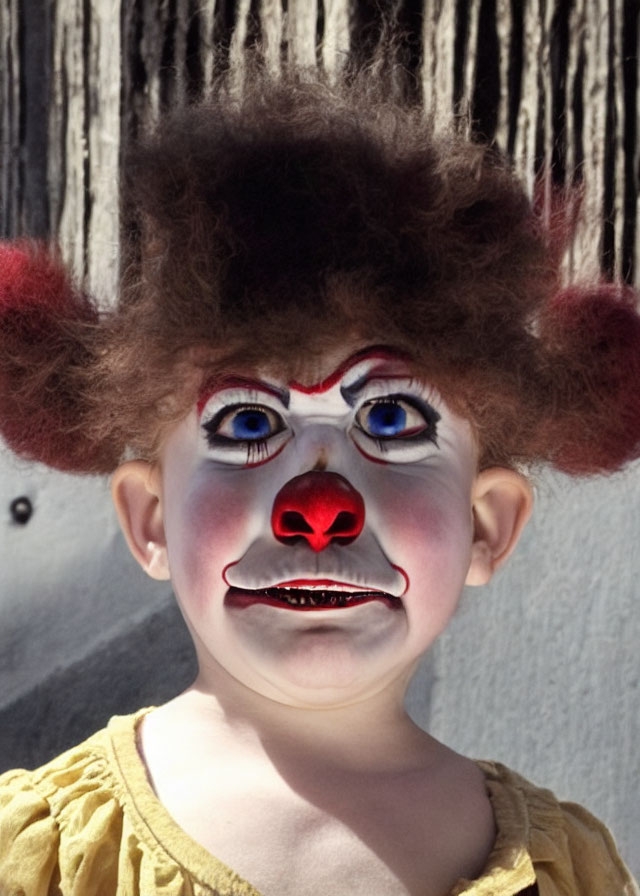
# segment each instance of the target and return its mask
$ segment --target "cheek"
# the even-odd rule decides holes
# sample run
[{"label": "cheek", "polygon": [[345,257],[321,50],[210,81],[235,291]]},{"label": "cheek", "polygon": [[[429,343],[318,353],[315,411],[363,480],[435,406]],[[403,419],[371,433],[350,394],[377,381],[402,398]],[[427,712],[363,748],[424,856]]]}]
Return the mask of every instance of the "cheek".
[{"label": "cheek", "polygon": [[175,588],[182,601],[194,603],[203,608],[215,594],[225,592],[227,587],[223,577],[225,566],[239,559],[254,535],[264,513],[258,498],[251,489],[243,488],[231,477],[207,477],[207,481],[194,481],[180,500],[178,513],[170,514],[166,522],[166,531],[170,569]]},{"label": "cheek", "polygon": [[473,528],[468,495],[459,485],[435,474],[427,474],[424,478],[399,474],[379,484],[376,490],[376,505],[379,509],[381,530],[385,547],[392,562],[403,565],[414,586],[416,577],[431,580],[464,580],[469,559]]}]

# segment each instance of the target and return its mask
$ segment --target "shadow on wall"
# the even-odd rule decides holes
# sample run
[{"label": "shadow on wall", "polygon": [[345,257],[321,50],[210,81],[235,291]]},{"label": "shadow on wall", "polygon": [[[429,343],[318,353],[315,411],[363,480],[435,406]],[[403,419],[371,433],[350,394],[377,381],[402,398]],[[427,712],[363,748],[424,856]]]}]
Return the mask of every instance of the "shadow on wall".
[{"label": "shadow on wall", "polygon": [[125,714],[166,701],[188,686],[195,679],[197,668],[193,647],[182,617],[175,603],[171,603],[122,635],[105,644],[89,657],[53,674],[36,687],[0,711],[0,772],[12,768],[35,768],[82,741],[103,727],[112,715]]}]

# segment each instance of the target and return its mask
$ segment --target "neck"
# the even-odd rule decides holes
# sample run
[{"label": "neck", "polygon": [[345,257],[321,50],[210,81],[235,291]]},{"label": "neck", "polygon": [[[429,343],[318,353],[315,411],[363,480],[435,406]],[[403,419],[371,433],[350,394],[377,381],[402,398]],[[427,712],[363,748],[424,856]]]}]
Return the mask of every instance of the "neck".
[{"label": "neck", "polygon": [[404,697],[408,680],[397,681],[378,693],[354,702],[317,708],[313,706],[294,706],[275,701],[247,688],[228,675],[213,684],[201,674],[193,685],[175,701],[183,715],[197,725],[200,742],[215,744],[253,755],[262,754],[305,757],[307,761],[363,767],[363,761],[372,768],[410,765],[416,761],[424,761],[425,751],[435,742],[410,719],[404,707]]}]

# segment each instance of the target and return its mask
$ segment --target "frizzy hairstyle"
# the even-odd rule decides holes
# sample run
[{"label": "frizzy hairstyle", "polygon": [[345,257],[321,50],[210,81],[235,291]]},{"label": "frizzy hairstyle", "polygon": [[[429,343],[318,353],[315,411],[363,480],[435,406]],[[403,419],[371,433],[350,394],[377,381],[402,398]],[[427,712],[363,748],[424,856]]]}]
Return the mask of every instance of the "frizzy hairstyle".
[{"label": "frizzy hairstyle", "polygon": [[470,420],[478,437],[481,466],[547,463],[574,475],[611,471],[640,454],[640,322],[630,288],[604,284],[561,288],[559,269],[567,231],[559,202],[548,225],[514,176],[508,162],[493,149],[461,138],[451,129],[438,133],[417,107],[378,99],[364,78],[334,86],[294,73],[277,82],[254,74],[240,97],[222,89],[209,102],[175,112],[128,153],[123,182],[123,272],[119,302],[111,312],[98,312],[90,298],[72,285],[56,255],[24,242],[6,246],[0,255],[0,430],[15,452],[64,470],[109,473],[125,455],[155,458],[167,431],[193,407],[205,383],[227,373],[267,369],[289,380],[304,377],[327,349],[345,345],[384,344],[407,356],[413,374],[433,384],[453,409]]}]

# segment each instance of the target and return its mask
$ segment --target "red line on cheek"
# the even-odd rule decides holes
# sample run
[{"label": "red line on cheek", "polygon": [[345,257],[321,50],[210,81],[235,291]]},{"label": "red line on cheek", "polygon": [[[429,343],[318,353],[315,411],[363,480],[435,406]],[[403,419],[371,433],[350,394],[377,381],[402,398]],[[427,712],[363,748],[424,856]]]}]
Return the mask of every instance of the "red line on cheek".
[{"label": "red line on cheek", "polygon": [[355,440],[353,443],[358,451],[363,456],[368,460],[374,463],[387,466],[389,462],[383,459],[374,457],[370,455],[361,448]]},{"label": "red line on cheek", "polygon": [[407,592],[410,586],[410,580],[408,575],[401,567],[391,563],[392,568],[399,572],[405,580],[405,587],[403,592],[401,596],[404,596]]},{"label": "red line on cheek", "polygon": [[236,561],[232,561],[225,566],[222,572],[222,578],[227,587],[233,587],[229,582],[227,578],[227,570],[236,565],[241,561],[238,560]]},{"label": "red line on cheek", "polygon": [[288,443],[288,439],[272,454],[268,457],[254,462],[248,462],[242,466],[245,469],[259,467],[269,462],[277,457],[284,449]]}]

